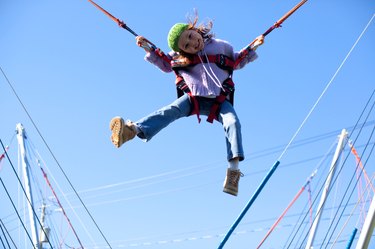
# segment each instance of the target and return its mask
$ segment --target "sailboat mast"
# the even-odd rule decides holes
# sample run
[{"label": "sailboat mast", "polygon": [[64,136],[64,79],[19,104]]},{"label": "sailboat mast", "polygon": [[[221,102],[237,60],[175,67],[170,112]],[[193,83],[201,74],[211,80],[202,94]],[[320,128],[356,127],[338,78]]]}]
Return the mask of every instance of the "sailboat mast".
[{"label": "sailboat mast", "polygon": [[32,192],[29,177],[30,176],[29,169],[29,165],[28,161],[26,157],[26,150],[24,140],[25,136],[24,129],[21,123],[16,125],[17,134],[17,138],[19,146],[21,159],[24,183],[24,186],[27,197],[29,201],[27,203],[30,223],[31,229],[31,237],[35,248],[40,248],[39,245],[38,234],[36,218],[34,214],[33,207],[34,206],[33,201]]},{"label": "sailboat mast", "polygon": [[338,160],[339,157],[344,147],[346,140],[347,136],[347,132],[344,128],[340,135],[339,140],[331,165],[328,177],[326,180],[324,190],[322,195],[320,201],[317,211],[316,217],[313,222],[305,249],[312,249],[313,244],[316,233],[320,220],[321,215],[323,211],[324,205],[327,198],[331,183],[336,167]]},{"label": "sailboat mast", "polygon": [[375,198],[373,198],[368,213],[366,217],[365,222],[363,226],[362,231],[360,234],[356,248],[357,249],[367,249],[369,245],[370,239],[371,239],[375,224]]}]

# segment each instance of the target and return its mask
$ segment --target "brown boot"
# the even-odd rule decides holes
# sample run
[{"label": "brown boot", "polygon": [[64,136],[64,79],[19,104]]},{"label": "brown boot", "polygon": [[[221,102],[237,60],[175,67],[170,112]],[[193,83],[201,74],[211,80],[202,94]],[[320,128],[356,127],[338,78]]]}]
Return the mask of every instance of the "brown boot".
[{"label": "brown boot", "polygon": [[123,118],[119,117],[114,117],[110,122],[110,130],[112,131],[111,140],[114,145],[118,148],[124,143],[134,138],[137,132],[135,127],[133,123],[129,120],[125,125]]},{"label": "brown boot", "polygon": [[244,175],[239,171],[241,170],[232,170],[228,168],[227,171],[226,177],[224,182],[224,186],[223,192],[236,196],[237,196],[238,192],[238,188],[240,177]]}]

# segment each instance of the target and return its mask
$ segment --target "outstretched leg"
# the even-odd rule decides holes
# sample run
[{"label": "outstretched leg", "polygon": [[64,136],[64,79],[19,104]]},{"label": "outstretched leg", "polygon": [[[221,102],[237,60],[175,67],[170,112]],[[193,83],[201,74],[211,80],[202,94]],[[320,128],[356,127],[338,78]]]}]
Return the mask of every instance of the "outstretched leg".
[{"label": "outstretched leg", "polygon": [[244,160],[244,154],[242,144],[241,125],[236,113],[232,105],[227,101],[222,104],[219,116],[219,120],[223,125],[226,141],[228,166],[227,173],[225,178],[223,191],[230,194],[237,196],[238,192],[238,188],[240,177],[244,175],[241,172],[238,167],[239,161]]},{"label": "outstretched leg", "polygon": [[146,141],[148,141],[159,132],[166,127],[171,123],[180,118],[189,116],[191,112],[191,105],[190,100],[188,95],[184,95],[179,98],[169,105],[164,107],[149,115],[135,122],[135,124],[139,130],[137,136]]},{"label": "outstretched leg", "polygon": [[176,100],[172,103],[145,117],[134,123],[129,120],[126,124],[121,117],[116,117],[111,120],[110,125],[110,130],[112,131],[111,140],[114,145],[118,148],[124,143],[134,138],[136,135],[142,139],[148,141],[155,135],[164,128],[174,121],[182,117],[190,116],[189,115],[191,111],[191,106],[190,101],[188,95],[184,95]]}]

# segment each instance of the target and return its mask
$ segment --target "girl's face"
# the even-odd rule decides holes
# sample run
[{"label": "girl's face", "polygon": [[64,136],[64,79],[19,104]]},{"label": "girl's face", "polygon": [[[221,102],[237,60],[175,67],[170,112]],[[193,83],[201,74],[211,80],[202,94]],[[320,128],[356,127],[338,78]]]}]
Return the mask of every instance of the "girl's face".
[{"label": "girl's face", "polygon": [[203,38],[201,34],[194,30],[186,30],[181,33],[181,34],[178,41],[178,47],[183,51],[186,53],[191,54],[195,54],[202,50],[204,46]]}]

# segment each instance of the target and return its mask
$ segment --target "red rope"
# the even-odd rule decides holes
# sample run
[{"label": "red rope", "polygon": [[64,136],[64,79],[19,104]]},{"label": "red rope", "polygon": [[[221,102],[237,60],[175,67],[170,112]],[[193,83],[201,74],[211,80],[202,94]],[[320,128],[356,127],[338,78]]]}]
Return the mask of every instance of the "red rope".
[{"label": "red rope", "polygon": [[73,226],[64,209],[55,192],[48,178],[46,173],[45,172],[41,166],[40,168],[42,171],[44,177],[53,194],[56,199],[56,200],[69,224],[69,225],[73,232],[81,247],[82,248],[84,248]]},{"label": "red rope", "polygon": [[0,172],[2,169],[2,164],[1,163],[3,158],[5,158],[6,153],[9,149],[9,146],[6,146],[5,148],[5,152],[4,153],[0,155]]},{"label": "red rope", "polygon": [[370,179],[367,173],[364,168],[361,160],[356,150],[352,144],[350,144],[352,154],[356,157],[356,160],[357,164],[363,172],[364,174],[364,176],[367,182],[371,184],[370,185],[374,193],[375,193],[375,189],[373,184],[372,184]]},{"label": "red rope", "polygon": [[279,223],[285,215],[295,202],[300,196],[303,192],[308,184],[309,184],[316,173],[316,170],[308,179],[304,186],[301,188],[297,194],[290,203],[287,207],[283,212],[282,214],[276,221],[269,230],[265,236],[257,247],[257,249],[259,249],[261,246],[269,236]]},{"label": "red rope", "polygon": [[294,203],[299,197],[301,195],[305,188],[305,186],[303,186],[297,194],[292,201],[284,211],[282,214],[272,226],[267,233],[266,236],[265,236],[257,247],[257,249],[261,247],[261,246],[269,236],[279,223],[284,216]]},{"label": "red rope", "polygon": [[[367,184],[371,186],[374,193],[375,191],[374,187],[367,173],[364,168],[361,160],[357,152],[352,143],[349,143],[349,145],[351,149],[352,154],[355,156],[356,160],[356,173],[358,184],[358,197],[362,196],[363,190],[362,181],[363,180],[359,178],[362,170],[364,177],[366,180]],[[361,217],[360,215],[361,219],[363,225],[366,215],[365,204],[363,200],[361,203],[361,213],[360,211]]]}]

